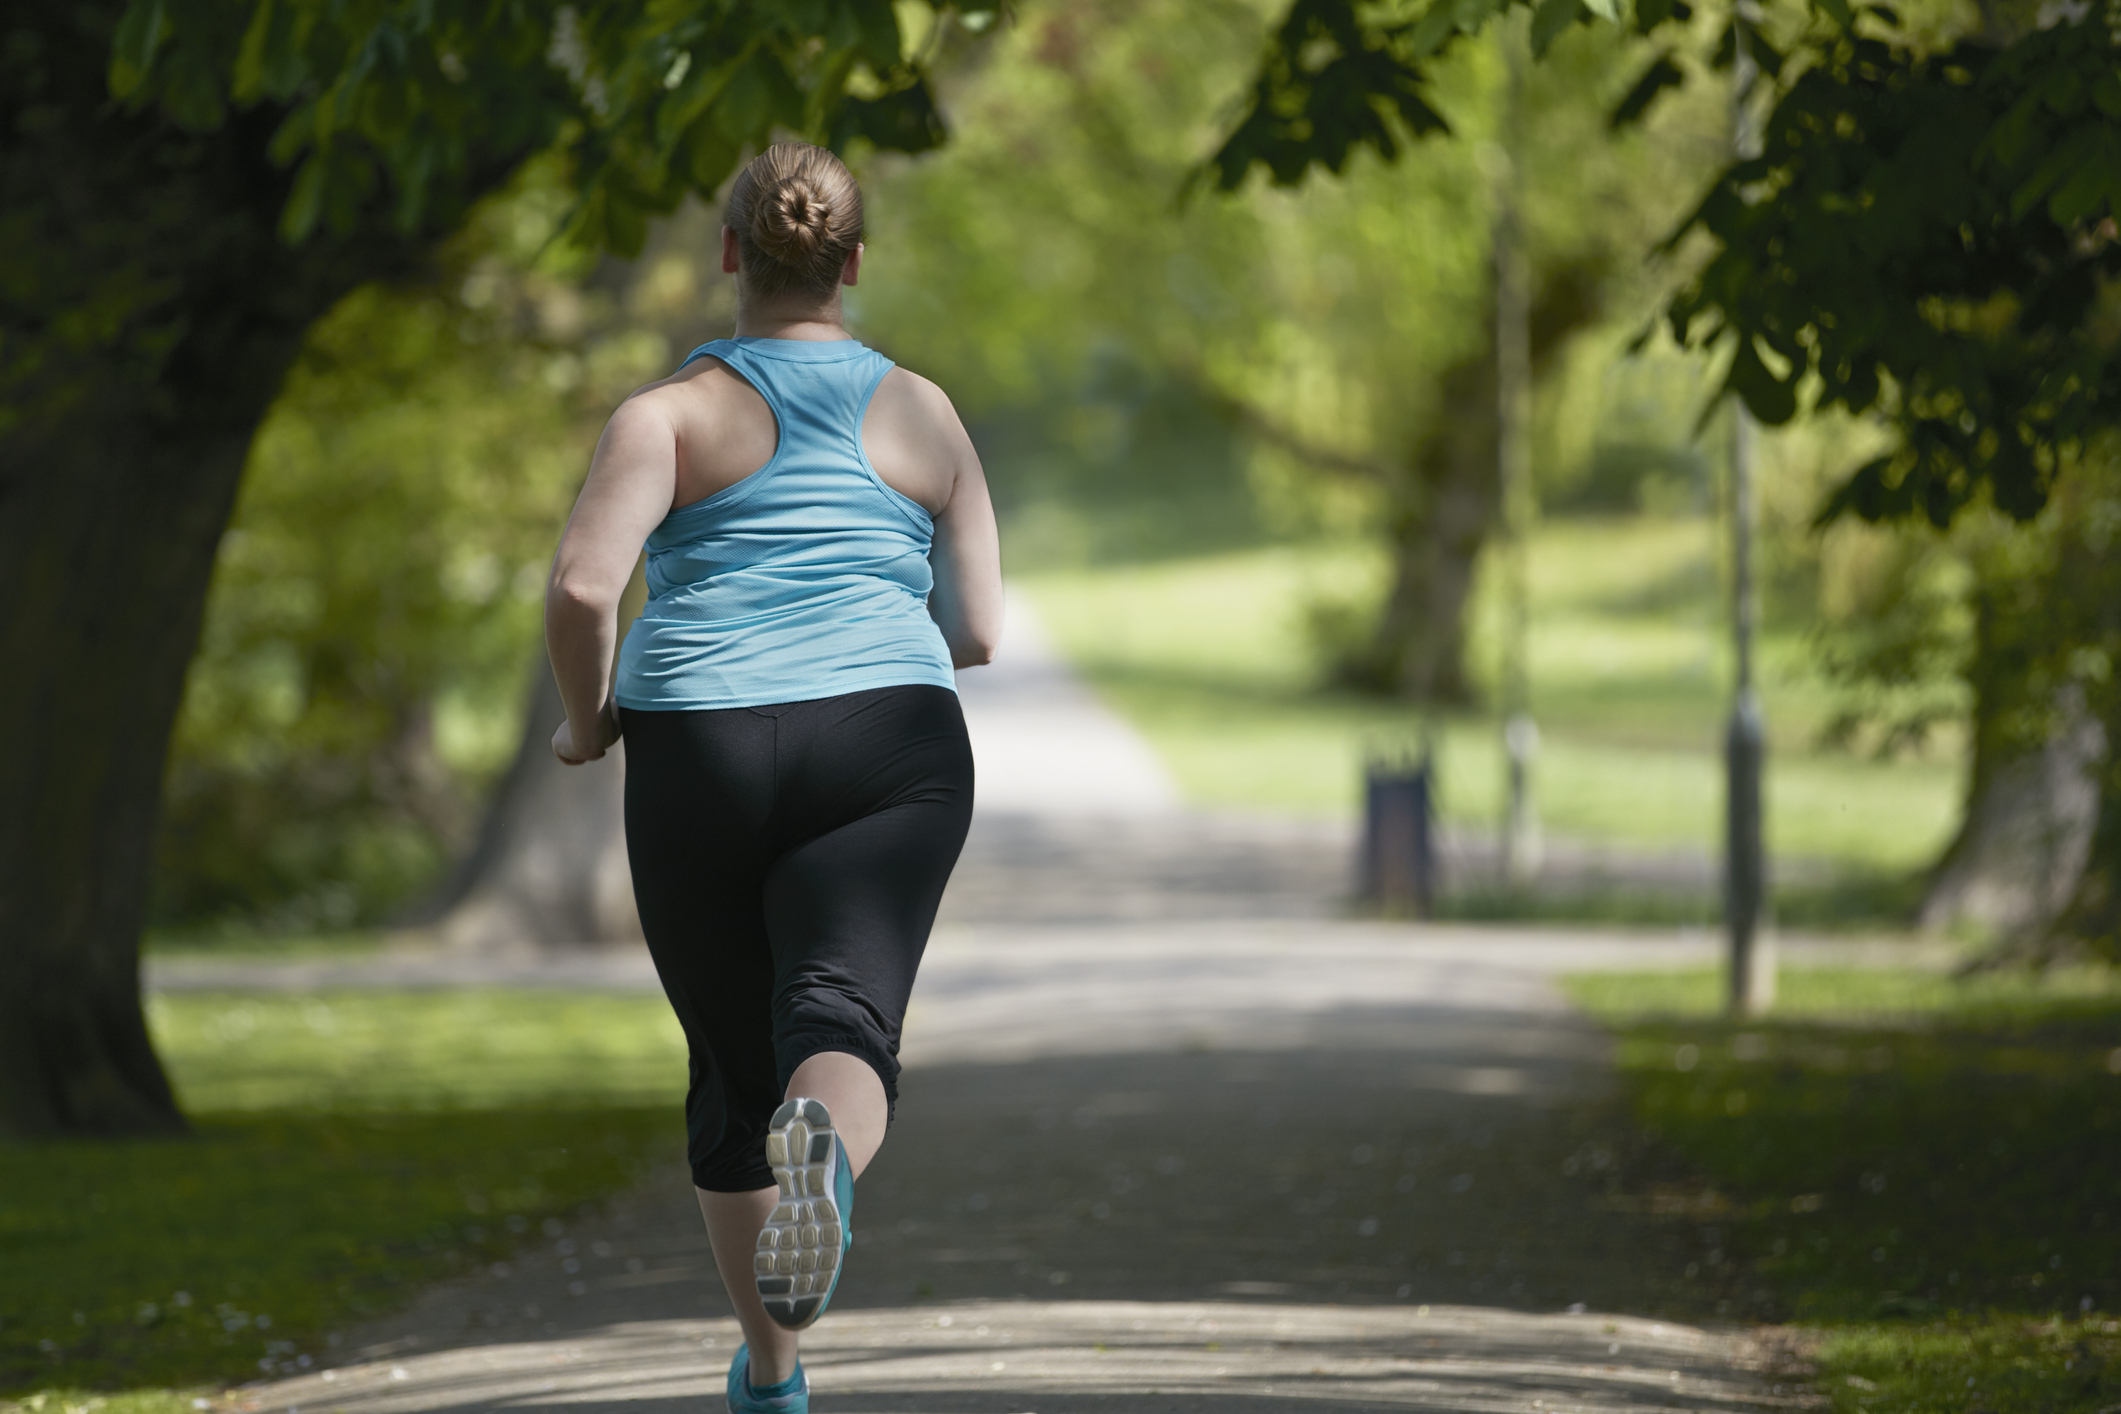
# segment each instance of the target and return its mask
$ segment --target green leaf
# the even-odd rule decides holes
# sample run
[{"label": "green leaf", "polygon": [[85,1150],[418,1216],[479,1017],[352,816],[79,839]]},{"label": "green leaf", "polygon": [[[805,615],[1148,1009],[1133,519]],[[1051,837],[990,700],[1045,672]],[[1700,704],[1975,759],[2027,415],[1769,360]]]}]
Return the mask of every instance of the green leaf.
[{"label": "green leaf", "polygon": [[131,97],[145,82],[167,33],[163,0],[130,0],[114,32],[109,83],[113,94],[122,99]]},{"label": "green leaf", "polygon": [[219,127],[227,114],[220,76],[196,50],[179,49],[171,54],[166,64],[161,96],[163,109],[178,126],[190,132],[209,132]]},{"label": "green leaf", "polygon": [[741,142],[764,129],[770,112],[772,97],[757,57],[753,56],[732,74],[714,106],[715,120],[726,136]]},{"label": "green leaf", "polygon": [[1452,0],[1454,25],[1460,31],[1469,35],[1480,33],[1489,19],[1503,8],[1508,0]]},{"label": "green leaf", "polygon": [[2042,106],[2038,94],[2029,94],[2010,107],[1995,124],[1977,152],[1977,156],[1987,156],[2007,166],[2016,165],[2034,139],[2034,127]]},{"label": "green leaf", "polygon": [[286,0],[259,0],[239,47],[230,82],[231,97],[243,104],[263,97],[285,99],[298,89],[307,73],[299,47],[298,17]]},{"label": "green leaf", "polygon": [[2111,211],[2121,211],[2121,142],[2112,131],[2098,130],[2091,134],[2084,157],[2075,170],[2055,191],[2048,204],[2049,216],[2060,226],[2072,227]]},{"label": "green leaf", "polygon": [[2079,167],[2092,158],[2100,140],[2100,133],[2080,129],[2060,145],[2049,151],[2032,173],[2011,194],[2011,215],[2013,220],[2020,220],[2029,213],[2058,186],[2071,179]]},{"label": "green leaf", "polygon": [[1738,395],[1756,418],[1767,425],[1779,426],[1789,421],[1797,411],[1794,374],[1789,383],[1776,378],[1756,352],[1750,339],[1742,337],[1737,342],[1732,364],[1725,382],[1726,389]]},{"label": "green leaf", "polygon": [[617,256],[627,259],[637,256],[645,243],[646,233],[646,214],[638,202],[607,188],[604,204],[604,244]]},{"label": "green leaf", "polygon": [[1674,0],[1638,0],[1633,8],[1635,28],[1638,33],[1646,34],[1676,16],[1683,21],[1692,13],[1684,6],[1676,4]]},{"label": "green leaf", "polygon": [[1855,17],[1849,0],[1811,0],[1814,10],[1824,14],[1843,31],[1850,31],[1854,28]]},{"label": "green leaf", "polygon": [[673,158],[699,191],[712,192],[734,171],[742,149],[728,140],[710,118],[694,123],[679,143]]},{"label": "green leaf", "polygon": [[298,172],[280,219],[280,235],[289,245],[298,245],[307,240],[316,228],[323,209],[328,164],[323,154],[313,153],[307,158]]},{"label": "green leaf", "polygon": [[1617,24],[1620,19],[1619,0],[1584,0],[1585,7],[1593,14],[1604,21]]},{"label": "green leaf", "polygon": [[711,67],[693,66],[677,88],[659,102],[656,113],[657,133],[667,143],[677,134],[689,132],[722,94],[731,78],[746,62],[749,54],[741,54],[729,62]]},{"label": "green leaf", "polygon": [[2121,118],[2121,75],[2110,70],[2099,77],[2092,95],[2095,106],[2109,117]]},{"label": "green leaf", "polygon": [[846,10],[854,22],[855,36],[850,47],[873,68],[881,71],[895,67],[905,61],[904,43],[896,10],[889,0],[851,0]]},{"label": "green leaf", "polygon": [[1585,0],[1539,0],[1530,26],[1530,43],[1534,56],[1543,56],[1560,34],[1577,21],[1585,12]]},{"label": "green leaf", "polygon": [[267,157],[277,166],[284,167],[294,162],[313,141],[316,101],[310,100],[294,108],[275,131],[267,145]]},{"label": "green leaf", "polygon": [[1452,5],[1446,0],[1432,0],[1430,7],[1412,31],[1407,44],[1416,58],[1426,58],[1436,53],[1456,29],[1456,21]]},{"label": "green leaf", "polygon": [[1685,76],[1668,54],[1659,54],[1639,77],[1608,118],[1608,130],[1618,131],[1640,121],[1660,93],[1667,88],[1678,87],[1684,83]]},{"label": "green leaf", "polygon": [[912,153],[928,150],[940,145],[947,135],[943,119],[924,80],[873,99],[849,99],[843,102],[833,124],[829,145],[841,152],[856,138],[866,139],[878,148]]}]

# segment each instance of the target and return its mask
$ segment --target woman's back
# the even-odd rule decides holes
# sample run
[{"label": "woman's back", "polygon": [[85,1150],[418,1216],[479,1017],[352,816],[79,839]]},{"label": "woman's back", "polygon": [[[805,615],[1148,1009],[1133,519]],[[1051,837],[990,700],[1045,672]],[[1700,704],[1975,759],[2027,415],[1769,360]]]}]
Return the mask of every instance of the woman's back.
[{"label": "woman's back", "polygon": [[[864,426],[880,386],[893,371],[890,361],[857,342],[741,338],[704,344],[686,364],[708,366],[643,392],[643,413],[667,421],[676,452],[677,504],[647,538],[649,602],[623,645],[616,694],[621,706],[648,709],[704,709],[812,699],[888,684],[952,685],[950,654],[926,605],[934,583],[929,561],[935,527],[929,508],[882,477],[865,450]],[[918,435],[918,403],[895,396],[881,421],[881,443],[893,452]],[[926,458],[910,461],[909,490],[948,493],[950,486],[925,487],[948,468]]]}]

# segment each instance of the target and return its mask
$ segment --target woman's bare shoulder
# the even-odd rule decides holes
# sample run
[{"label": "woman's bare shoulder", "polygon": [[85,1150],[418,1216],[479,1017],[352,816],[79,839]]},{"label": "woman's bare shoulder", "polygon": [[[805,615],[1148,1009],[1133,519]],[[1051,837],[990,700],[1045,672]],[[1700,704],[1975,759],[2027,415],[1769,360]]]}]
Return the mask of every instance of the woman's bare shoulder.
[{"label": "woman's bare shoulder", "polygon": [[872,401],[887,399],[907,411],[926,416],[943,415],[953,422],[957,420],[954,406],[941,387],[929,379],[901,365],[893,365],[879,385]]},{"label": "woman's bare shoulder", "polygon": [[713,355],[702,355],[665,377],[643,385],[630,394],[622,406],[639,402],[667,413],[725,402],[742,404],[760,401],[757,391],[744,379]]},{"label": "woman's bare shoulder", "polygon": [[666,377],[636,388],[614,414],[614,424],[622,419],[665,424],[682,439],[696,438],[704,432],[730,433],[761,423],[771,436],[772,415],[760,394],[751,384],[713,356],[702,356]]},{"label": "woman's bare shoulder", "polygon": [[966,437],[962,422],[951,400],[939,385],[919,374],[896,366],[887,373],[871,399],[865,431],[885,431],[926,444],[955,443]]}]

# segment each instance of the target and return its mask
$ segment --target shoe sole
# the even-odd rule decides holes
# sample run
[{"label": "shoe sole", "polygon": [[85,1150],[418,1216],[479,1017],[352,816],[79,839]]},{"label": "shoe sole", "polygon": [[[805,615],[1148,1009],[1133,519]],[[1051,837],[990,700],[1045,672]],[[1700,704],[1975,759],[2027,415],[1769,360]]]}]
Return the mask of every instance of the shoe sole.
[{"label": "shoe sole", "polygon": [[754,1259],[755,1283],[768,1315],[784,1328],[798,1331],[815,1322],[832,1294],[839,1271],[843,1245],[843,1219],[834,1194],[839,1142],[826,1107],[816,1100],[796,1099],[785,1102],[771,1119],[765,1151],[779,1189],[776,1207],[760,1233]]}]

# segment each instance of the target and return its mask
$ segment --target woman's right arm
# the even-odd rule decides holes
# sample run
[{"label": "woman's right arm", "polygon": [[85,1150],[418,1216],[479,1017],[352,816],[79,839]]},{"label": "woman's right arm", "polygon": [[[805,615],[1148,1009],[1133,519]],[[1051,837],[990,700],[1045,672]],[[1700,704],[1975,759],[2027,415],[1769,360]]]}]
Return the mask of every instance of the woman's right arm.
[{"label": "woman's right arm", "polygon": [[570,765],[600,758],[618,735],[611,699],[618,606],[646,538],[668,513],[676,495],[676,435],[668,418],[653,395],[635,394],[615,412],[600,439],[587,478],[557,550],[547,589],[545,621],[548,652],[568,717],[553,737],[554,754]]}]

